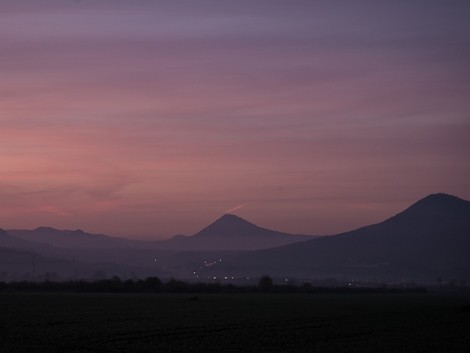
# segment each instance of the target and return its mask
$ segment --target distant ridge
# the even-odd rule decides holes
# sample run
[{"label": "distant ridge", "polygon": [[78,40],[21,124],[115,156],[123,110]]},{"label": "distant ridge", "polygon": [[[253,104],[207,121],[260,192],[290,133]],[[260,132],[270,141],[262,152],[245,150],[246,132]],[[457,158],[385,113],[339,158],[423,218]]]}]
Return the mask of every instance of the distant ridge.
[{"label": "distant ridge", "polygon": [[56,247],[76,249],[81,248],[113,248],[126,246],[128,243],[132,243],[135,241],[119,238],[117,238],[101,234],[93,234],[87,233],[79,229],[75,230],[61,230],[50,227],[41,226],[33,230],[8,230],[9,234],[21,239],[34,242],[46,244]]},{"label": "distant ridge", "polygon": [[55,228],[49,227],[41,226],[34,229],[35,232],[47,233],[52,232],[58,232],[61,231]]},{"label": "distant ridge", "polygon": [[33,230],[34,231],[40,233],[60,233],[62,232],[70,234],[88,234],[83,231],[84,230],[79,229],[73,230],[60,230],[55,228],[49,227],[41,226]]}]

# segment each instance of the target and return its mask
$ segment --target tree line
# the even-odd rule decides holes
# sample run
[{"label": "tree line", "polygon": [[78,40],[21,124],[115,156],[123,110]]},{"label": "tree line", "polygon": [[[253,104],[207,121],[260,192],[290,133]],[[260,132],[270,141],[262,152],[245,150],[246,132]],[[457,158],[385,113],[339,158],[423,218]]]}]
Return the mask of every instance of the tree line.
[{"label": "tree line", "polygon": [[421,293],[426,292],[426,288],[399,288],[379,287],[375,288],[363,287],[319,287],[313,286],[309,283],[305,283],[300,285],[284,284],[274,284],[270,276],[262,276],[256,285],[250,285],[222,284],[218,282],[208,283],[201,282],[195,283],[179,280],[172,278],[166,281],[162,281],[157,277],[149,277],[145,279],[134,279],[121,280],[118,276],[111,277],[113,278],[92,281],[78,280],[74,280],[62,282],[50,281],[37,282],[29,281],[0,282],[0,292],[51,292],[106,293],[387,293],[408,292]]}]

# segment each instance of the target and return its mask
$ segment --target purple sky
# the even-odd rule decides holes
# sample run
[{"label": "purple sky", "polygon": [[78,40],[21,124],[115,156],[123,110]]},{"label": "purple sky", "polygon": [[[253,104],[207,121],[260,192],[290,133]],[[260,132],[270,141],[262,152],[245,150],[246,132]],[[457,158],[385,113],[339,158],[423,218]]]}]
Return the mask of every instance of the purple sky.
[{"label": "purple sky", "polygon": [[376,222],[392,215],[428,193],[447,192],[470,200],[470,3],[466,1],[306,1],[296,0],[86,1],[0,1],[0,228],[33,228],[42,225],[139,238],[162,238],[178,233],[193,234],[228,210],[265,227],[296,233],[329,234]]}]

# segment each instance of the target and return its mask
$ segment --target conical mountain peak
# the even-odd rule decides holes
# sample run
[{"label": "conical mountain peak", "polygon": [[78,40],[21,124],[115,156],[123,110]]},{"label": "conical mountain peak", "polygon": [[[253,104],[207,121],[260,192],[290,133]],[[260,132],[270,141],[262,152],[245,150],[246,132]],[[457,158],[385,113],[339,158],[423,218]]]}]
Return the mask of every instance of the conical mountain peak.
[{"label": "conical mountain peak", "polygon": [[244,219],[234,214],[228,213],[226,213],[220,217],[219,220],[230,220],[230,219],[234,220],[236,219],[245,221]]},{"label": "conical mountain peak", "polygon": [[192,236],[174,237],[162,244],[166,248],[184,250],[253,250],[270,248],[308,239],[308,236],[294,235],[280,232],[260,227],[234,214],[225,214]]},{"label": "conical mountain peak", "polygon": [[194,236],[204,236],[208,237],[215,236],[229,236],[250,234],[255,231],[265,230],[251,223],[240,217],[233,214],[225,214],[211,224],[200,231]]},{"label": "conical mountain peak", "polygon": [[243,224],[247,225],[248,224],[255,227],[258,227],[246,220],[236,215],[227,213],[222,216],[213,223],[214,224],[236,225],[240,225]]},{"label": "conical mountain peak", "polygon": [[445,214],[454,215],[470,214],[470,202],[452,195],[441,193],[437,193],[429,195],[418,201],[402,212],[401,215],[447,215]]}]

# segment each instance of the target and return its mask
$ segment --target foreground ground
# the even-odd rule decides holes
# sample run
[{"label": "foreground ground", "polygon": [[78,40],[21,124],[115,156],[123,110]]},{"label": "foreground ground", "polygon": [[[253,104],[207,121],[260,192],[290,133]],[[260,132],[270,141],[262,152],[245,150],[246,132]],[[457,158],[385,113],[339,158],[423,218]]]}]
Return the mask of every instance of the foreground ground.
[{"label": "foreground ground", "polygon": [[0,352],[7,352],[455,352],[470,352],[470,297],[428,294],[384,294],[290,295],[270,294],[194,295],[146,294],[28,294],[1,293],[0,298]]}]

